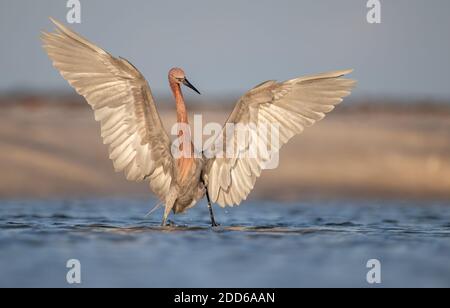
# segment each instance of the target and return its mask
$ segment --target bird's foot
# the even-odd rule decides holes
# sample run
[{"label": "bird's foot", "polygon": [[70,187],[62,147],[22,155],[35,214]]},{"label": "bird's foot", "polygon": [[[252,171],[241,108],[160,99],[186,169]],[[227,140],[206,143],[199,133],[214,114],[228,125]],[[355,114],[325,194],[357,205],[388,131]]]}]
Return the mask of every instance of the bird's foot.
[{"label": "bird's foot", "polygon": [[166,221],[162,221],[164,222],[160,225],[163,227],[176,227],[175,221],[174,223],[172,220],[168,220]]}]

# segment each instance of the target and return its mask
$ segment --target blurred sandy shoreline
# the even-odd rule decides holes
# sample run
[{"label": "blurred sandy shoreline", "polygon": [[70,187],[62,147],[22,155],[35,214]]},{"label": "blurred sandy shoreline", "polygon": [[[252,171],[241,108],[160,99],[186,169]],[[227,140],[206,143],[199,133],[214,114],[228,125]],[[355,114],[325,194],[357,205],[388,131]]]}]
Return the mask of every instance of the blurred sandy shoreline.
[{"label": "blurred sandy shoreline", "polygon": [[[432,199],[450,199],[450,108],[445,106],[429,108],[425,105],[418,107],[375,107],[371,103],[340,107],[323,121],[296,138],[282,150],[280,166],[275,170],[266,171],[258,181],[252,198],[291,200],[314,197]],[[38,198],[122,196],[149,196],[146,183],[139,184],[127,182],[122,175],[114,173],[112,165],[108,158],[107,149],[101,142],[98,123],[94,121],[93,114],[87,105],[80,100],[67,98],[67,104],[49,103],[35,100],[17,103],[0,102],[0,198]],[[224,122],[231,110],[231,105],[214,110],[210,108],[204,112],[204,121]],[[175,120],[175,113],[167,108],[160,108],[167,130]],[[167,105],[171,107],[171,103],[157,105]]]}]

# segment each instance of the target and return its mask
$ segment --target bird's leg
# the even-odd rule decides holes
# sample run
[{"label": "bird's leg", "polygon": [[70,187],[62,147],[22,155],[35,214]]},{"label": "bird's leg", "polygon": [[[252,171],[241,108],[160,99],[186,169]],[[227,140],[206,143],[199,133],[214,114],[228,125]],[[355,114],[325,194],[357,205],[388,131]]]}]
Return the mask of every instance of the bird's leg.
[{"label": "bird's leg", "polygon": [[212,227],[216,227],[220,225],[216,223],[213,211],[212,206],[209,195],[208,190],[207,188],[206,190],[206,195],[208,203],[208,207],[210,215],[211,223]]},{"label": "bird's leg", "polygon": [[162,223],[162,227],[165,227],[167,224],[167,220],[170,213],[173,208],[177,198],[175,194],[173,193],[169,193],[169,195],[167,199],[166,200],[165,209]]},{"label": "bird's leg", "polygon": [[172,207],[170,207],[166,206],[162,222],[161,226],[163,227],[167,226],[167,223],[168,217],[169,216],[171,209],[172,211]]},{"label": "bird's leg", "polygon": [[166,206],[163,218],[161,225],[163,227],[165,227],[167,224],[167,220],[170,213],[170,209]]}]

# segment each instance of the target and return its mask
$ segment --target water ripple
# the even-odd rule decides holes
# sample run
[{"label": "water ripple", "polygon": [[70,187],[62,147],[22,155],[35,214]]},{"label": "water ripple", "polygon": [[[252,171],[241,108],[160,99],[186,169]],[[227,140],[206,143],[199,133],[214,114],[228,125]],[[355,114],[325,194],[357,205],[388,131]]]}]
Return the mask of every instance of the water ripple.
[{"label": "water ripple", "polygon": [[[209,226],[209,215],[205,204],[201,204],[186,215],[170,217],[176,221],[171,226],[160,227],[161,211],[145,219],[152,201],[122,200],[93,200],[0,202],[0,265],[0,279],[0,286],[31,284],[33,286],[52,285],[61,286],[61,267],[69,258],[80,258],[90,271],[85,286],[168,286],[197,287],[214,286],[218,287],[259,286],[263,287],[284,286],[336,285],[341,286],[343,277],[349,277],[346,285],[363,286],[367,259],[381,258],[389,269],[387,282],[393,285],[418,285],[419,281],[438,286],[450,286],[450,206],[444,203],[431,206],[415,204],[409,206],[392,202],[355,204],[346,202],[284,204],[248,202],[241,207],[230,209],[216,209],[216,216],[221,226],[213,228]],[[31,277],[37,277],[35,283],[30,283]]]}]

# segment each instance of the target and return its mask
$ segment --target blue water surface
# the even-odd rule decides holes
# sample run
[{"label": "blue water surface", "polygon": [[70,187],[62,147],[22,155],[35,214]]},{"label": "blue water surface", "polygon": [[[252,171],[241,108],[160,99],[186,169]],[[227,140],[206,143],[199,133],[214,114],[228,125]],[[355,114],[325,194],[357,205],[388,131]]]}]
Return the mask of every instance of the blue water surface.
[{"label": "blue water surface", "polygon": [[[66,278],[67,271],[66,264],[69,259],[78,259],[81,263],[82,287],[373,287],[450,287],[450,206],[449,202],[362,201],[310,202],[287,203],[250,201],[239,207],[224,209],[216,208],[216,215],[221,227],[209,228],[209,216],[205,203],[200,204],[185,215],[172,217],[175,226],[160,228],[161,209],[147,218],[145,216],[156,202],[148,200],[116,199],[90,199],[86,200],[18,201],[0,201],[0,287],[75,287],[68,284]],[[371,258],[381,261],[381,285],[371,285],[366,281],[367,263]]]}]

